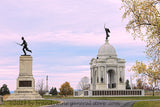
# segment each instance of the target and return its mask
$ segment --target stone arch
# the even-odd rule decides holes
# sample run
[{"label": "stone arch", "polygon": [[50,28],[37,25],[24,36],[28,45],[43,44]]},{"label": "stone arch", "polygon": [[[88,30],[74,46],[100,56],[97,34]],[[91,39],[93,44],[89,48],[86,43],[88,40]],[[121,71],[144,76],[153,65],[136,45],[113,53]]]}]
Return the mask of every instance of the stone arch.
[{"label": "stone arch", "polygon": [[114,70],[113,69],[109,69],[107,72],[108,78],[107,82],[108,80],[108,88],[116,88],[116,79],[115,75],[116,75]]}]

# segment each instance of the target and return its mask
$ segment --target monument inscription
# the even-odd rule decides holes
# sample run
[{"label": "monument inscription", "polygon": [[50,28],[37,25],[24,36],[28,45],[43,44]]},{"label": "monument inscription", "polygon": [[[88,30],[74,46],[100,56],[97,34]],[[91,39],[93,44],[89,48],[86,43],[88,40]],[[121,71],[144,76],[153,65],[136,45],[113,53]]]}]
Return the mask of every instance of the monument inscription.
[{"label": "monument inscription", "polygon": [[19,87],[32,87],[32,81],[19,81]]}]

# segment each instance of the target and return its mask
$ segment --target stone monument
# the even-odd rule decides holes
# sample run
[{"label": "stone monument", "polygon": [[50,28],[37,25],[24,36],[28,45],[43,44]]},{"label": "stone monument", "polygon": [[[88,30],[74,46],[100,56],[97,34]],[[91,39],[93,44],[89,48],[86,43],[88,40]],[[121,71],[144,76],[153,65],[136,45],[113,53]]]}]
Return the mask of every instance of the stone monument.
[{"label": "stone monument", "polygon": [[45,95],[47,95],[51,96],[53,94],[49,94],[48,87],[48,74],[46,77],[46,91]]},{"label": "stone monument", "polygon": [[90,76],[91,80],[90,89],[88,90],[76,91],[74,92],[74,96],[80,97],[84,96],[85,97],[91,97],[112,96],[125,96],[123,95],[130,96],[142,96],[144,95],[144,91],[142,90],[128,90],[126,89],[125,80],[125,63],[126,63],[125,59],[119,58],[118,59],[117,54],[115,49],[109,42],[108,37],[110,37],[108,33],[110,33],[110,30],[107,28],[105,28],[106,34],[106,39],[104,44],[99,48],[98,53],[96,58],[92,58],[89,64],[90,64]]},{"label": "stone monument", "polygon": [[46,91],[48,94],[48,74],[46,77]]},{"label": "stone monument", "polygon": [[117,55],[115,49],[112,45],[109,44],[108,40],[106,40],[104,44],[99,48],[97,58],[92,58],[90,63],[91,77],[91,87],[89,87],[93,90],[105,90],[109,89],[120,90],[125,90],[125,60],[120,58],[117,58]]},{"label": "stone monument", "polygon": [[3,104],[3,96],[0,95],[0,104]]},{"label": "stone monument", "polygon": [[21,46],[24,44],[23,50],[24,54],[25,55],[20,56],[19,59],[19,75],[17,79],[16,89],[13,94],[12,94],[5,100],[38,100],[43,99],[35,90],[35,82],[32,72],[32,56],[28,55],[26,55],[25,48],[28,52],[27,44],[23,37],[22,38],[23,42]]},{"label": "stone monument", "polygon": [[17,79],[17,87],[13,94],[10,95],[7,100],[39,100],[43,98],[35,91],[35,82],[32,72],[32,56],[20,56],[19,63],[19,75]]}]

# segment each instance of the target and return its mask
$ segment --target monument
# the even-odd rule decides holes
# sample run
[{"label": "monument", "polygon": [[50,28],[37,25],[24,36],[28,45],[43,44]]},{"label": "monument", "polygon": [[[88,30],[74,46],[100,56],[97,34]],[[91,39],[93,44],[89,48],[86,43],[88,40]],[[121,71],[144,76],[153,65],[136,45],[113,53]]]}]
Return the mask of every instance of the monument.
[{"label": "monument", "polygon": [[0,104],[3,104],[3,96],[0,95]]},{"label": "monument", "polygon": [[53,94],[49,94],[48,87],[48,74],[46,77],[46,93],[44,95],[52,96],[51,95]]},{"label": "monument", "polygon": [[33,52],[27,48],[27,43],[22,36],[23,43],[20,45],[24,47],[23,48],[24,55],[21,55],[19,58],[19,75],[17,79],[16,89],[13,94],[12,94],[5,100],[39,100],[43,99],[35,90],[35,82],[32,72],[32,56],[26,54],[25,50],[30,51],[28,52]]},{"label": "monument", "polygon": [[104,45],[103,45],[99,48],[97,58],[92,58],[90,63],[91,77],[91,87],[89,87],[93,90],[98,90],[115,89],[119,89],[124,90],[125,88],[125,60],[120,58],[117,58],[117,55],[115,50],[113,46],[109,44],[108,40],[106,40]]},{"label": "monument", "polygon": [[48,74],[46,77],[46,91],[48,94]]},{"label": "monument", "polygon": [[118,59],[117,54],[115,48],[110,44],[108,39],[110,31],[108,28],[105,28],[106,34],[106,39],[104,44],[99,48],[98,53],[96,58],[92,58],[90,62],[90,76],[91,80],[90,89],[88,90],[76,91],[74,92],[74,96],[96,96],[96,97],[101,96],[107,96],[132,95],[138,96],[140,95],[144,95],[144,91],[142,90],[126,90],[125,81],[125,63],[126,63],[125,59],[119,58]]}]

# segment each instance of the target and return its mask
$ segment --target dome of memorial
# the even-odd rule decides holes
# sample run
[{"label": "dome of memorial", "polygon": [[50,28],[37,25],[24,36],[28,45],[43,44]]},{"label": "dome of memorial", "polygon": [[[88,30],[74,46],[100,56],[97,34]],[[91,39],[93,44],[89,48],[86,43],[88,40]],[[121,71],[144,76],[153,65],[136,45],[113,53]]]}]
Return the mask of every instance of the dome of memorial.
[{"label": "dome of memorial", "polygon": [[104,44],[99,48],[97,57],[105,56],[114,57],[112,56],[117,57],[116,51],[114,47],[113,46],[109,44],[108,40],[106,40],[105,44]]}]

